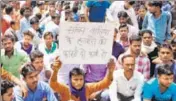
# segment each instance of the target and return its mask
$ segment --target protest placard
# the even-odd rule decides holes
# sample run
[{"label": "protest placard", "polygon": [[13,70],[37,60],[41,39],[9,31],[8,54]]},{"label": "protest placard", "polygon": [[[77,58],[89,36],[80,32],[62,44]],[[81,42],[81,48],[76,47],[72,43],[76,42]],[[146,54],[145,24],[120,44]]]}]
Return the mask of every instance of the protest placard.
[{"label": "protest placard", "polygon": [[59,46],[60,56],[64,64],[102,64],[107,63],[111,56],[112,52],[112,46],[113,42],[114,30],[115,26],[113,24],[107,23],[90,23],[72,22],[65,22],[60,24],[59,44]]}]

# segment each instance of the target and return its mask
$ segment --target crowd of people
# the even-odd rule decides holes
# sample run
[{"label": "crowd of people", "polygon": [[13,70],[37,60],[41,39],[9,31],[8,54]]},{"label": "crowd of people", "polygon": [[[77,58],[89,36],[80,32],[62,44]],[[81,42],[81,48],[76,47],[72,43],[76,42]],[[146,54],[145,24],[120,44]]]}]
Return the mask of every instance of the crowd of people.
[{"label": "crowd of people", "polygon": [[[34,0],[18,1],[1,1],[1,13],[2,15],[0,24],[1,28],[1,76],[2,80],[1,83],[1,101],[176,101],[176,1],[132,1],[128,0],[122,1],[98,0],[94,1],[32,1]],[[110,23],[115,25],[113,36],[112,55],[108,63],[102,64],[64,64],[59,57],[60,52],[59,47],[59,35],[65,33],[60,33],[60,24],[65,22],[98,23]]]}]

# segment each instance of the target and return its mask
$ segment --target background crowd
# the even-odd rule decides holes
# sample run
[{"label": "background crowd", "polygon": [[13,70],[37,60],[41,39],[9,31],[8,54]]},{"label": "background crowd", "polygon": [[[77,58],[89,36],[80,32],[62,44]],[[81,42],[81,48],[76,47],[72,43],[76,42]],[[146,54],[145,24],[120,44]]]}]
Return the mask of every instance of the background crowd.
[{"label": "background crowd", "polygon": [[[131,0],[119,1],[100,0],[92,1],[35,1],[31,0],[21,1],[5,1],[1,1],[1,21],[0,25],[1,29],[1,76],[3,80],[1,82],[1,100],[4,101],[176,101],[176,1],[129,1]],[[60,23],[64,22],[101,23],[110,23],[115,25],[113,36],[112,57],[107,64],[64,64],[59,58],[59,45]]]}]

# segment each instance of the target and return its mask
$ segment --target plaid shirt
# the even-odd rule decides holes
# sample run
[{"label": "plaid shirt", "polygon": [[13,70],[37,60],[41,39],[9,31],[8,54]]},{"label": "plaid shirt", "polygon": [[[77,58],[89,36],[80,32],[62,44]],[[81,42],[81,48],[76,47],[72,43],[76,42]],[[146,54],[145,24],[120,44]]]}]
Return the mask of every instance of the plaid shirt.
[{"label": "plaid shirt", "polygon": [[[136,56],[135,63],[136,61],[135,65],[135,69],[144,75],[145,81],[149,80],[150,78],[150,59],[149,61],[148,57],[141,55],[140,54],[137,58]],[[121,66],[122,62],[122,58],[123,56],[131,53],[129,48],[125,53],[120,55],[118,59],[117,65],[117,69],[122,68],[122,64]]]}]

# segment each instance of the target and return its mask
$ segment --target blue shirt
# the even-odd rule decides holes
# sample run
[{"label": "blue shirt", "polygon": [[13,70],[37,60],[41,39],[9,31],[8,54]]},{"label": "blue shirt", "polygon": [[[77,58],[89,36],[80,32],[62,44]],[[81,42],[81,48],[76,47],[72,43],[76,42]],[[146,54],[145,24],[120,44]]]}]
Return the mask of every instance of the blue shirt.
[{"label": "blue shirt", "polygon": [[23,33],[28,30],[31,26],[30,24],[30,20],[25,18],[24,16],[20,21],[20,28],[18,36],[18,39],[21,40],[23,39]]},{"label": "blue shirt", "polygon": [[44,82],[40,81],[39,81],[37,85],[37,87],[35,91],[33,91],[29,89],[28,90],[28,94],[26,98],[24,98],[22,97],[20,87],[15,87],[14,89],[14,93],[16,101],[43,101],[44,97],[45,99],[46,97],[47,101],[57,101],[57,100],[52,90],[48,84]]},{"label": "blue shirt", "polygon": [[161,93],[160,90],[158,79],[154,78],[150,80],[146,83],[145,84],[143,90],[143,99],[146,99],[154,101],[176,101],[176,85],[175,83],[171,83],[171,84],[165,92]]},{"label": "blue shirt", "polygon": [[89,13],[89,18],[90,22],[104,22],[105,20],[106,9],[109,8],[110,4],[108,1],[100,1],[102,2],[98,1],[88,1],[86,4],[87,7],[90,8]]},{"label": "blue shirt", "polygon": [[148,29],[152,31],[154,35],[155,41],[156,42],[160,44],[161,44],[166,40],[170,39],[171,37],[170,33],[171,25],[172,18],[170,13],[169,12],[164,12],[163,10],[159,18],[156,18],[149,12],[148,11],[144,19],[142,27],[144,28],[142,29]]}]

